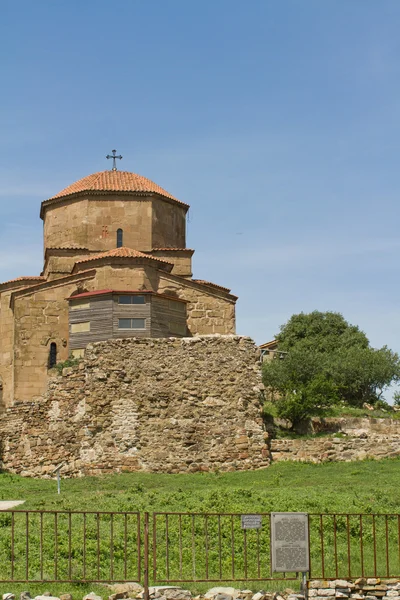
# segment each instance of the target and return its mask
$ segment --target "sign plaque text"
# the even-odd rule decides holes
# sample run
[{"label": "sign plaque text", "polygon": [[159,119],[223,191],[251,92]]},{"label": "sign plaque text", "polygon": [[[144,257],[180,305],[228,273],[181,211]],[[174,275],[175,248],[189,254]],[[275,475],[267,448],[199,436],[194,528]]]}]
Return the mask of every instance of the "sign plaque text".
[{"label": "sign plaque text", "polygon": [[241,528],[244,529],[261,529],[262,527],[262,517],[261,515],[253,514],[247,514],[245,515],[241,515]]},{"label": "sign plaque text", "polygon": [[271,539],[272,561],[272,568],[273,572],[305,572],[309,571],[309,549],[308,526],[308,513],[271,513]]}]

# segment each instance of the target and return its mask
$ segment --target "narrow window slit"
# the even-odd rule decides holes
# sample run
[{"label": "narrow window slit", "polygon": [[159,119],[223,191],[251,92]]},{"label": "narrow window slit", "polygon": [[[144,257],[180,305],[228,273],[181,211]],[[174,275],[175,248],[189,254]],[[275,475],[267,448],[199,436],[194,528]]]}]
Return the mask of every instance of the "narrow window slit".
[{"label": "narrow window slit", "polygon": [[57,346],[55,342],[52,342],[50,345],[49,355],[48,364],[48,368],[51,369],[55,367],[57,363]]}]

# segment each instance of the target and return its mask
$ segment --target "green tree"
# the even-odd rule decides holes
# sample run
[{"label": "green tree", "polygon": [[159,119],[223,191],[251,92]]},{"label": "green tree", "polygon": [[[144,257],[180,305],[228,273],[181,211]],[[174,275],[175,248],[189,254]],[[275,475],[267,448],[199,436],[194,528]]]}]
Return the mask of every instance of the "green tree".
[{"label": "green tree", "polygon": [[276,404],[279,416],[290,419],[294,424],[316,414],[326,413],[332,405],[343,402],[349,405],[360,406],[365,402],[372,404],[383,399],[383,393],[391,383],[400,379],[400,361],[398,355],[385,347],[378,349],[371,348],[367,337],[357,326],[349,325],[340,313],[314,311],[308,314],[303,313],[295,315],[283,326],[276,337],[278,344],[278,351],[274,360],[265,362],[263,366],[263,380],[268,389],[278,394],[278,399]]}]

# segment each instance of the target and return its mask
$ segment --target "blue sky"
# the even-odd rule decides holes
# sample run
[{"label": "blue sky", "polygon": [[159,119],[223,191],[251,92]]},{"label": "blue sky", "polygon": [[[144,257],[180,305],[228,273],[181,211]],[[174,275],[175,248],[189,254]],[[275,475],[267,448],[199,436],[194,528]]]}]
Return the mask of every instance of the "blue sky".
[{"label": "blue sky", "polygon": [[396,0],[207,0],[133,0],[105,1],[3,0],[0,27],[1,110],[0,115],[0,280],[40,272],[42,264],[42,224],[38,217],[40,202],[86,174],[110,168],[104,156],[114,148],[124,156],[121,167],[147,176],[191,206],[187,245],[195,248],[194,275],[228,286],[240,297],[237,309],[237,332],[251,335],[258,343],[268,341],[293,313],[315,309],[339,311],[365,331],[374,346],[387,345],[400,352],[399,204],[400,106],[400,2]]}]

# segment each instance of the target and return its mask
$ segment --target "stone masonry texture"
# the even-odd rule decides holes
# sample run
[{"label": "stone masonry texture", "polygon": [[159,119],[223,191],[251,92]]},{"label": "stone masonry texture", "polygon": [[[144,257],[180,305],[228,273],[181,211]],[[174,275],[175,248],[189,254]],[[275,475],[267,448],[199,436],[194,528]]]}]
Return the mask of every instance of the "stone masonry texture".
[{"label": "stone masonry texture", "polygon": [[311,419],[311,428],[315,434],[324,431],[333,433],[322,437],[289,439],[270,439],[271,460],[275,462],[284,461],[301,461],[317,463],[336,461],[348,462],[372,458],[377,459],[400,456],[400,420],[387,418],[383,419],[342,417],[322,419],[318,418]]},{"label": "stone masonry texture", "polygon": [[3,466],[8,471],[26,476],[49,477],[55,466],[64,461],[62,473],[65,477],[112,472],[143,471],[172,473],[221,470],[226,471],[264,468],[269,465],[268,433],[264,431],[261,415],[262,391],[259,351],[250,338],[232,335],[216,335],[185,338],[111,340],[88,345],[84,359],[77,366],[64,369],[62,375],[51,378],[45,395],[36,401],[12,405],[0,418],[0,438]]},{"label": "stone masonry texture", "polygon": [[270,440],[271,458],[272,462],[291,461],[319,463],[326,462],[348,462],[369,459],[391,458],[400,456],[400,436],[389,435],[385,436],[372,435],[366,438],[340,438],[330,437],[311,439],[280,439]]}]

